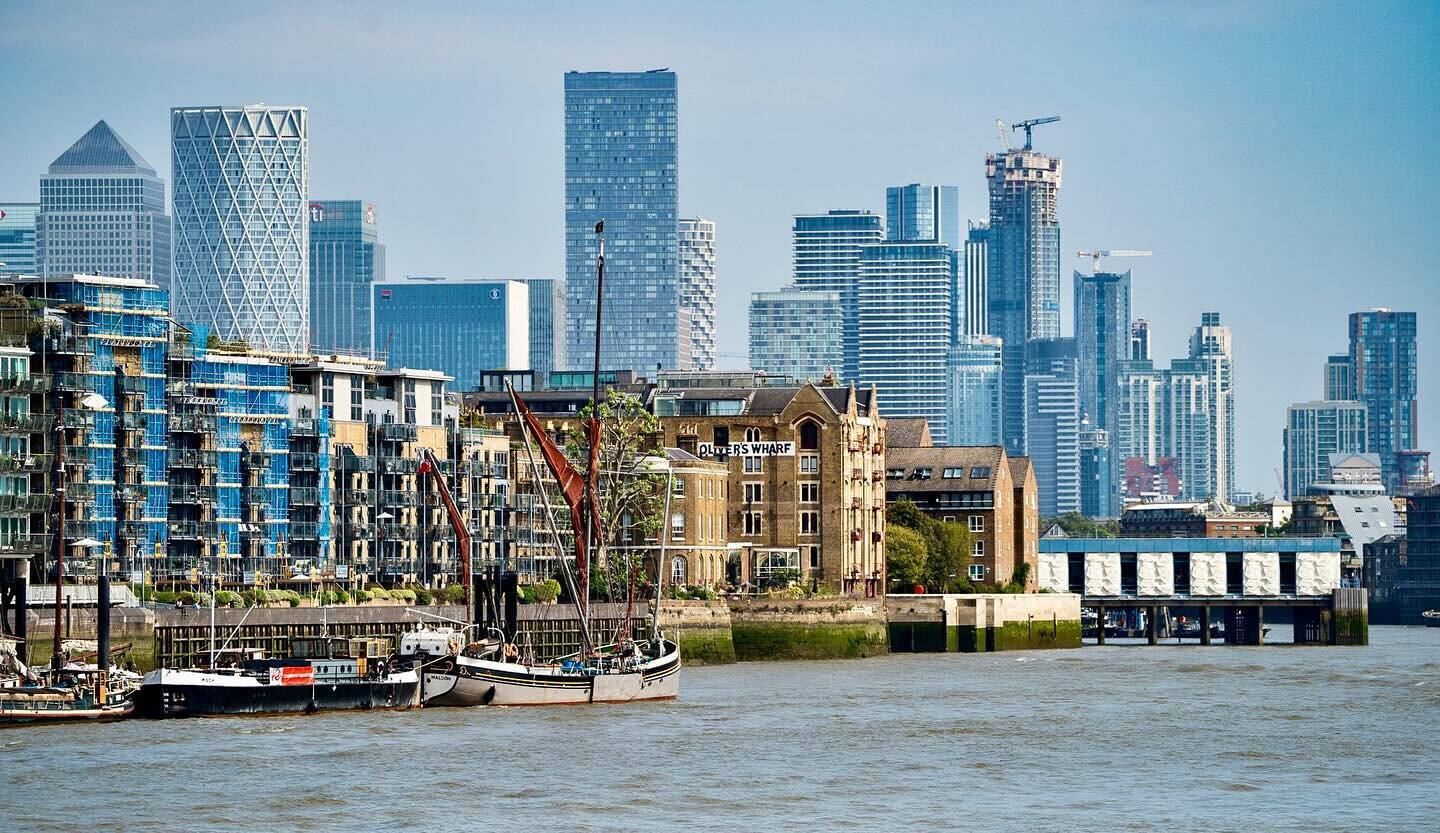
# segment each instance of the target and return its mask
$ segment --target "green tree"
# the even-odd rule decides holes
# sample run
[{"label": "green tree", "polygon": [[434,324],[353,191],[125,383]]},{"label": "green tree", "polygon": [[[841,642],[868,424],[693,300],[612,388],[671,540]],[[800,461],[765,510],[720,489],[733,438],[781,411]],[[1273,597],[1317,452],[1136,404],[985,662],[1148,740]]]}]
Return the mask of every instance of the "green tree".
[{"label": "green tree", "polygon": [[1045,519],[1041,522],[1040,529],[1042,535],[1052,527],[1058,525],[1069,537],[1084,538],[1113,538],[1118,536],[1119,525],[1117,520],[1097,521],[1077,512],[1070,512],[1061,515]]},{"label": "green tree", "polygon": [[930,592],[943,591],[963,592],[960,588],[967,583],[967,570],[973,551],[973,536],[967,527],[955,522],[936,521],[927,518],[931,526],[926,530],[927,552],[926,583]]},{"label": "green tree", "polygon": [[891,581],[896,583],[904,592],[924,580],[927,567],[927,554],[926,543],[921,534],[905,526],[891,523],[887,525],[886,536],[886,557],[887,573]]}]

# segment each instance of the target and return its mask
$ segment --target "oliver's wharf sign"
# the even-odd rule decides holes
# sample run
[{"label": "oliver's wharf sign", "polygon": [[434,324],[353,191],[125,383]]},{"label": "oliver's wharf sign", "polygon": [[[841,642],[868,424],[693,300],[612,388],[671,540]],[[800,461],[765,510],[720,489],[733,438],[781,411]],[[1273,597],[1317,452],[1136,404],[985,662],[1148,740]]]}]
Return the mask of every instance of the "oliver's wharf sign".
[{"label": "oliver's wharf sign", "polygon": [[750,456],[772,457],[789,456],[795,456],[795,443],[790,441],[778,441],[776,442],[747,442],[733,443],[726,445],[716,445],[712,443],[699,443],[698,448],[698,456],[705,457],[713,457],[722,455],[743,457]]}]

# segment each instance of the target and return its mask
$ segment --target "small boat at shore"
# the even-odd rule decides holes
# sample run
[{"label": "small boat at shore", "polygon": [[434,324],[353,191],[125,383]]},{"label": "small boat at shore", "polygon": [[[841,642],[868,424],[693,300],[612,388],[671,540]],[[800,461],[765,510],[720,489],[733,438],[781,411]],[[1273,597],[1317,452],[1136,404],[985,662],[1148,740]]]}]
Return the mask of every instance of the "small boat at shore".
[{"label": "small boat at shore", "polygon": [[419,678],[417,672],[396,662],[385,640],[332,637],[292,638],[289,658],[265,658],[256,652],[226,664],[217,656],[211,666],[188,669],[158,669],[144,675],[137,699],[137,715],[151,718],[192,716],[286,714],[359,709],[407,709],[419,705]]},{"label": "small boat at shore", "polygon": [[495,637],[459,648],[461,631],[447,628],[426,628],[401,635],[399,654],[402,660],[411,659],[422,676],[422,701],[426,706],[533,705],[567,705],[676,699],[679,688],[680,657],[676,643],[663,639],[625,642],[601,647],[584,655],[577,653],[549,662],[522,661],[514,645]]},{"label": "small boat at shore", "polygon": [[1430,609],[1422,612],[1420,615],[1424,624],[1428,627],[1440,627],[1440,610]]},{"label": "small boat at shore", "polygon": [[45,669],[37,672],[24,664],[15,653],[14,644],[10,643],[8,652],[5,645],[0,644],[0,725],[82,722],[118,720],[130,716],[135,708],[134,696],[140,680],[139,675],[120,669],[104,668],[80,662],[66,662],[59,670]]}]

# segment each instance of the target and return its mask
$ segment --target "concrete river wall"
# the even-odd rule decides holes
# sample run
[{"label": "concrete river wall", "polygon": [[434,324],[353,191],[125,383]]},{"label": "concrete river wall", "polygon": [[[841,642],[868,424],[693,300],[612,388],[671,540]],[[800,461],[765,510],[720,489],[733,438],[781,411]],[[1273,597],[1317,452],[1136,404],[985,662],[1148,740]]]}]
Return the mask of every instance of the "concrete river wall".
[{"label": "concrete river wall", "polygon": [[890,649],[895,652],[983,652],[1037,649],[1075,648],[1081,647],[1080,595],[1043,593],[1039,594],[978,594],[890,595],[886,600]]}]

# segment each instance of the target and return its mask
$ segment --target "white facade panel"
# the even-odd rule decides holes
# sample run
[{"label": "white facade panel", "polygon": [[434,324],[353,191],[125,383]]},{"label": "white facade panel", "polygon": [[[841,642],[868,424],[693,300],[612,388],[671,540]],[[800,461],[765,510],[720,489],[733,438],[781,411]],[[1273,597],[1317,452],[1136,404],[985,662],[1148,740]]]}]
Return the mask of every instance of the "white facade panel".
[{"label": "white facade panel", "polygon": [[1047,553],[1039,553],[1039,560],[1038,585],[1041,590],[1047,590],[1057,593],[1069,593],[1068,584],[1069,560],[1067,553]]},{"label": "white facade panel", "polygon": [[1340,556],[1339,552],[1319,553],[1307,553],[1303,552],[1296,555],[1296,591],[1298,596],[1321,596],[1328,595],[1340,586]]},{"label": "white facade panel", "polygon": [[1174,594],[1174,578],[1173,553],[1137,553],[1138,596],[1170,596]]},{"label": "white facade panel", "polygon": [[1243,594],[1249,596],[1271,596],[1279,594],[1279,554],[1275,552],[1243,553]]},{"label": "white facade panel", "polygon": [[1086,596],[1118,596],[1120,592],[1120,553],[1086,553],[1085,560],[1084,590]]},{"label": "white facade panel", "polygon": [[1222,553],[1191,553],[1191,596],[1224,596],[1226,588],[1226,555]]}]

